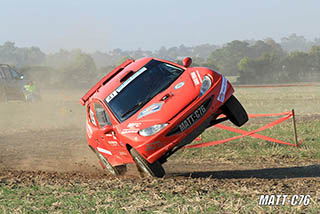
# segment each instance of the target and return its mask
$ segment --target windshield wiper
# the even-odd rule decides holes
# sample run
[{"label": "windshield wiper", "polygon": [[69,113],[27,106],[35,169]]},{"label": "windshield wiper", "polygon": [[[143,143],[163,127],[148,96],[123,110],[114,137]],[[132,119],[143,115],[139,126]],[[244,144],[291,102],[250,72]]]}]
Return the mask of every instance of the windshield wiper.
[{"label": "windshield wiper", "polygon": [[146,100],[141,101],[136,104],[121,116],[121,118],[123,118],[127,115],[135,110],[139,107],[144,105],[149,102],[152,98],[153,97],[149,97],[145,99]]}]

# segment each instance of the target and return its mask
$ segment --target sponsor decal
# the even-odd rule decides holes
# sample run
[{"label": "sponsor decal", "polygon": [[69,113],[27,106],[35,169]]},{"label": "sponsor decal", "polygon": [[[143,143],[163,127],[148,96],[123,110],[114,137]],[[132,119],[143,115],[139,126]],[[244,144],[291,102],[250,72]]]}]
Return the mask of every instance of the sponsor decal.
[{"label": "sponsor decal", "polygon": [[141,74],[148,69],[144,67],[140,69],[136,72],[129,78],[116,89],[105,99],[108,104],[114,97],[115,97],[130,83]]},{"label": "sponsor decal", "polygon": [[197,76],[194,71],[193,73],[192,71],[191,76],[193,81],[195,85],[196,86],[200,84]]},{"label": "sponsor decal", "polygon": [[124,156],[128,155],[127,154],[126,152],[119,152],[119,155]]},{"label": "sponsor decal", "polygon": [[139,129],[135,129],[129,128],[131,129],[123,129],[121,133],[122,134],[135,133],[136,133],[140,130]]},{"label": "sponsor decal", "polygon": [[197,109],[182,122],[179,125],[179,127],[181,131],[182,132],[189,128],[190,127],[203,116],[206,112],[206,108],[202,105]]},{"label": "sponsor decal", "polygon": [[88,137],[91,138],[92,138],[92,136],[93,132],[91,127],[90,126],[88,122],[87,123],[86,125]]},{"label": "sponsor decal", "polygon": [[118,95],[118,93],[116,90],[114,91],[105,99],[108,104],[114,97]]},{"label": "sponsor decal", "polygon": [[180,88],[184,85],[184,82],[179,82],[181,83],[176,84],[174,88],[176,90]]},{"label": "sponsor decal", "polygon": [[111,155],[113,154],[109,151],[105,149],[98,147],[97,146],[97,150],[100,152],[110,155]]},{"label": "sponsor decal", "polygon": [[109,144],[113,146],[117,146],[117,144],[118,146],[117,141],[108,141]]},{"label": "sponsor decal", "polygon": [[149,143],[146,145],[146,151],[149,151],[159,149],[163,147],[164,145],[165,147],[165,143],[164,142],[156,141],[157,142]]},{"label": "sponsor decal", "polygon": [[201,78],[198,70],[196,70],[197,77],[198,77],[201,83],[202,83],[202,79]]},{"label": "sponsor decal", "polygon": [[127,129],[123,129],[121,133],[121,134],[136,133],[139,131],[139,128],[142,123],[130,123],[127,125]]},{"label": "sponsor decal", "polygon": [[222,77],[222,82],[221,87],[217,100],[221,102],[224,102],[226,92],[227,88],[227,80],[223,75]]},{"label": "sponsor decal", "polygon": [[163,102],[161,103],[155,103],[145,109],[139,113],[137,120],[138,119],[139,119],[155,112],[157,112],[161,110],[163,103]]},{"label": "sponsor decal", "polygon": [[139,128],[141,124],[142,123],[129,123],[127,127],[130,128]]}]

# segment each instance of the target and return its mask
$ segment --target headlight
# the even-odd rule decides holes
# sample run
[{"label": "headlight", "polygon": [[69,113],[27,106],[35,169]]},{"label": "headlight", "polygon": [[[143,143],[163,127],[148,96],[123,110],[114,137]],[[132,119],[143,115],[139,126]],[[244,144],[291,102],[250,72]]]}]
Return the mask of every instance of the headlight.
[{"label": "headlight", "polygon": [[159,124],[143,129],[139,131],[139,134],[143,136],[150,136],[158,132],[168,125],[169,124],[165,123],[163,124]]},{"label": "headlight", "polygon": [[208,90],[211,86],[212,85],[212,81],[210,77],[206,76],[204,76],[204,79],[203,79],[200,91],[199,97],[200,97],[208,91]]}]

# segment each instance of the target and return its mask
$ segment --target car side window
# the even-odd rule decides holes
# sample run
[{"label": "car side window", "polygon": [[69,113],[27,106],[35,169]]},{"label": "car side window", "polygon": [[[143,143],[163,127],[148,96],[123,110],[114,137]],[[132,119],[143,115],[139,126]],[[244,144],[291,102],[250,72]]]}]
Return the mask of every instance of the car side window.
[{"label": "car side window", "polygon": [[0,69],[0,79],[5,79],[4,73],[3,72],[1,68]]},{"label": "car side window", "polygon": [[101,128],[107,125],[112,125],[110,118],[104,107],[99,103],[94,103],[94,106],[98,123],[100,127]]},{"label": "car side window", "polygon": [[90,107],[88,107],[88,114],[90,122],[94,125],[97,126],[94,113]]},{"label": "car side window", "polygon": [[2,69],[5,79],[10,80],[12,79],[12,77],[11,73],[10,73],[8,68],[4,68]]},{"label": "car side window", "polygon": [[14,70],[10,70],[11,74],[14,79],[19,79],[19,76],[21,75],[17,74],[19,73]]}]

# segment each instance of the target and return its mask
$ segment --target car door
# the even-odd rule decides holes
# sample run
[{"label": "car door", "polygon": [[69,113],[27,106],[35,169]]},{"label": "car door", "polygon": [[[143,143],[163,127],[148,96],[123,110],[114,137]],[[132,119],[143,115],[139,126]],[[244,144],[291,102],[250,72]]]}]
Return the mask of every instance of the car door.
[{"label": "car door", "polygon": [[7,98],[8,98],[12,97],[12,93],[13,94],[15,93],[11,91],[14,89],[12,87],[12,76],[9,70],[9,67],[7,67],[3,66],[2,68],[2,72],[5,79],[5,87],[4,87],[5,89]]},{"label": "car door", "polygon": [[97,133],[99,129],[96,121],[97,121],[94,110],[93,103],[92,105],[91,103],[87,105],[87,117],[86,130],[87,138],[89,145],[93,148],[95,148],[102,142],[98,141],[98,133]]},{"label": "car door", "polygon": [[121,165],[127,163],[132,162],[131,156],[129,154],[125,146],[119,141],[113,128],[115,124],[113,124],[107,111],[103,105],[99,101],[95,101],[92,106],[93,107],[97,122],[97,128],[95,137],[98,145],[96,149],[107,158],[111,165]]},{"label": "car door", "polygon": [[0,83],[1,85],[4,84],[5,80],[4,71],[3,73],[1,66],[0,68]]},{"label": "car door", "polygon": [[6,101],[6,77],[3,70],[2,71],[2,67],[0,67],[0,102],[2,102]]},{"label": "car door", "polygon": [[10,68],[11,67],[3,67],[2,70],[6,79],[6,91],[8,99],[14,99],[21,98],[16,96],[19,96],[21,91],[20,86],[21,85],[17,84],[17,80],[15,78],[14,74]]},{"label": "car door", "polygon": [[11,68],[9,71],[11,77],[10,86],[12,91],[15,95],[17,99],[21,99],[23,95],[23,91],[24,83],[20,78],[21,75],[18,72]]}]

